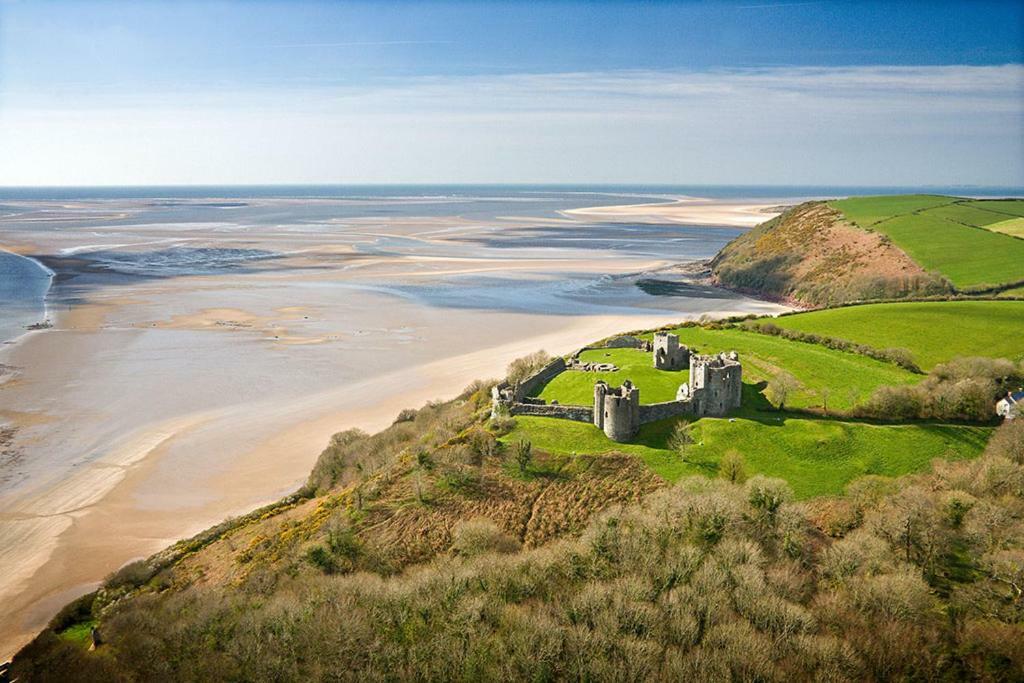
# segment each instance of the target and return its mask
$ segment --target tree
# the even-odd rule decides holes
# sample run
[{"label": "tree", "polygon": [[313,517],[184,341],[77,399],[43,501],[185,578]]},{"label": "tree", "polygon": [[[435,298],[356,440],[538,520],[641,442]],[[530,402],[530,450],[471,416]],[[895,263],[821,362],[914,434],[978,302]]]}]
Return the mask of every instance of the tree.
[{"label": "tree", "polygon": [[741,453],[734,449],[729,449],[723,456],[719,465],[719,475],[723,478],[735,484],[742,484],[746,479],[745,462]]},{"label": "tree", "polygon": [[784,411],[786,401],[791,394],[802,386],[800,383],[793,375],[785,371],[781,371],[769,381],[767,389],[769,399],[774,403],[780,411]]},{"label": "tree", "polygon": [[521,473],[526,474],[532,462],[532,445],[530,441],[526,440],[521,440],[516,443],[515,454],[515,460]]}]

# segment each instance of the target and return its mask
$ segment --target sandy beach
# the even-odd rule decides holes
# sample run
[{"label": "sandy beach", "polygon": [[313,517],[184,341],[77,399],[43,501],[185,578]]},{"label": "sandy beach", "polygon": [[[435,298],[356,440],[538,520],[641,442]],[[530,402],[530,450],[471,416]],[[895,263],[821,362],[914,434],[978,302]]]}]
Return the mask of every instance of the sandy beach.
[{"label": "sandy beach", "polygon": [[43,260],[58,273],[51,305],[55,325],[0,348],[0,364],[12,368],[12,377],[0,385],[0,422],[10,436],[0,446],[0,596],[7,610],[0,636],[0,657],[27,642],[64,603],[94,587],[110,572],[212,524],[288,494],[302,483],[331,434],[353,426],[372,431],[388,425],[400,409],[454,396],[473,379],[500,376],[510,360],[539,349],[561,354],[603,336],[704,315],[781,311],[781,307],[719,291],[669,298],[646,295],[635,284],[645,278],[664,278],[671,265],[711,255],[732,235],[716,233],[745,223],[762,208],[700,204],[706,219],[729,215],[717,228],[638,227],[620,236],[617,225],[636,207],[608,206],[539,216],[536,221],[439,214],[373,218],[348,205],[315,205],[316,216],[284,222],[291,202],[252,202],[250,213],[224,218],[226,210],[189,207],[187,216],[137,203],[89,202],[44,207],[57,228],[30,205],[14,220],[0,216],[4,244]]},{"label": "sandy beach", "polygon": [[627,205],[618,205],[570,209],[563,212],[566,216],[607,221],[630,221],[663,222],[693,225],[752,227],[779,214],[783,207],[778,203],[752,203],[748,201],[726,201],[687,197],[668,202]]}]

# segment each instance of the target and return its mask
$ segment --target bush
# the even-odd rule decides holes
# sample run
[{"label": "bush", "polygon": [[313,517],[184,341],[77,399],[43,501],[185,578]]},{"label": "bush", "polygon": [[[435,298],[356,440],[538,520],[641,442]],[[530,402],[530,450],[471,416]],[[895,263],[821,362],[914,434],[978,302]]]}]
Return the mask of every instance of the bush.
[{"label": "bush", "polygon": [[762,475],[755,475],[746,484],[747,499],[752,507],[772,517],[776,515],[783,503],[787,502],[792,499],[793,495],[791,488],[784,480],[766,477]]},{"label": "bush", "polygon": [[526,474],[533,460],[532,447],[531,442],[527,440],[519,440],[515,446],[515,461],[521,474]]},{"label": "bush", "polygon": [[507,381],[514,384],[523,380],[534,374],[550,362],[553,358],[545,351],[538,351],[523,357],[512,361],[507,368]]},{"label": "bush", "polygon": [[113,591],[123,588],[134,589],[146,584],[157,573],[157,569],[144,560],[138,560],[125,565],[109,576],[104,583],[104,588]]},{"label": "bush", "polygon": [[733,449],[729,449],[723,456],[719,464],[719,476],[734,484],[741,484],[746,481],[747,476],[746,473],[745,461],[741,453]]}]

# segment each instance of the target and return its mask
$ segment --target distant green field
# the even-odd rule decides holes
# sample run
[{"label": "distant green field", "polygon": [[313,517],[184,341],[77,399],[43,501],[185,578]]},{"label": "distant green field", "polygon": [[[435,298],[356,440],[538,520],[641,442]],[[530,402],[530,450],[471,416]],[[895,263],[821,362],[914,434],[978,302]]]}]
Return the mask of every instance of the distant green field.
[{"label": "distant green field", "polygon": [[1007,214],[988,210],[984,208],[984,204],[970,206],[962,203],[955,203],[930,209],[925,212],[927,216],[940,217],[955,222],[974,227],[985,227],[1008,219]]},{"label": "distant green field", "polygon": [[843,212],[847,218],[862,227],[880,232],[888,237],[926,270],[941,273],[960,289],[999,285],[1024,280],[1024,240],[1013,237],[1016,226],[1011,222],[1004,231],[992,228],[1016,216],[1024,215],[1024,202],[1000,200],[969,200],[931,195],[908,195],[900,196],[858,197],[831,202],[831,206]]},{"label": "distant green field", "polygon": [[518,417],[516,428],[502,440],[509,443],[527,438],[536,448],[557,454],[623,452],[640,457],[658,475],[670,482],[691,474],[717,475],[718,463],[726,451],[734,449],[742,453],[749,474],[759,473],[786,479],[800,498],[837,494],[854,478],[867,474],[897,476],[924,470],[934,458],[959,459],[974,457],[983,449],[991,432],[989,427],[919,424],[887,426],[823,419],[810,419],[786,413],[760,412],[745,409],[733,420],[704,418],[695,422],[693,427],[696,444],[690,450],[685,461],[666,444],[677,421],[669,420],[644,425],[634,444],[619,444],[608,440],[600,430],[592,425],[550,418]]},{"label": "distant green field", "polygon": [[652,354],[634,349],[596,349],[583,352],[580,358],[585,361],[613,363],[620,368],[617,372],[600,373],[568,371],[558,376],[542,389],[538,396],[548,401],[556,400],[563,404],[588,405],[593,404],[593,387],[597,381],[602,380],[619,387],[626,378],[641,388],[640,399],[643,404],[674,400],[679,386],[688,380],[688,370],[674,372],[653,369]]},{"label": "distant green field", "polygon": [[879,196],[857,197],[830,202],[831,206],[843,212],[847,218],[862,227],[869,227],[880,221],[899,215],[907,214],[921,210],[953,203],[957,198],[938,195],[896,195],[892,196]]},{"label": "distant green field", "polygon": [[901,347],[910,349],[919,365],[925,369],[959,356],[1005,357],[1015,359],[1024,357],[1024,301],[951,301],[872,304],[816,311],[781,317],[772,321],[781,327],[845,339],[879,348]]}]

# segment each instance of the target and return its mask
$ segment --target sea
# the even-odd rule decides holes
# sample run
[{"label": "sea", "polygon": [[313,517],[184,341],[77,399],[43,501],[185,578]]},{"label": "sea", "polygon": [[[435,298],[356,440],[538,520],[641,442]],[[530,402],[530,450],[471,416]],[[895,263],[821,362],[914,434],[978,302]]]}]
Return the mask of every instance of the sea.
[{"label": "sea", "polygon": [[[213,230],[231,231],[248,225],[276,227],[284,231],[308,232],[334,229],[333,222],[349,219],[391,220],[451,216],[484,223],[506,217],[537,218],[537,226],[488,234],[486,248],[584,248],[687,260],[709,258],[741,231],[733,228],[715,230],[645,224],[585,224],[553,227],[551,220],[567,209],[594,206],[659,202],[685,197],[761,200],[784,203],[816,198],[885,194],[922,193],[985,197],[1024,196],[1024,188],[968,186],[887,187],[704,185],[299,185],[71,187],[0,187],[0,246],[7,230],[24,230],[29,223],[20,222],[28,207],[38,213],[50,210],[73,211],[77,203],[115,208],[121,203],[145,201],[144,222],[164,227],[179,222],[193,224],[209,221]],[[144,252],[90,251],[89,258],[100,267],[125,276],[170,276],[211,273],[246,266],[277,255],[256,249],[194,249],[173,245]],[[47,300],[55,274],[42,261],[68,253],[23,256],[0,250],[0,342],[9,342],[47,319]],[[456,307],[487,300],[488,292],[501,294],[508,286],[492,282],[476,291],[453,287],[395,293],[428,297],[431,304]],[[120,219],[83,213],[80,220],[34,221],[30,228],[43,231],[87,228],[91,225],[138,227],[139,213]],[[379,241],[361,248],[367,251],[416,250],[423,246],[399,241]],[[589,291],[604,284],[585,281],[578,286]],[[552,301],[552,297],[532,296],[529,301]],[[504,294],[500,299],[506,307],[510,299]],[[268,199],[296,201],[260,203]]]}]

